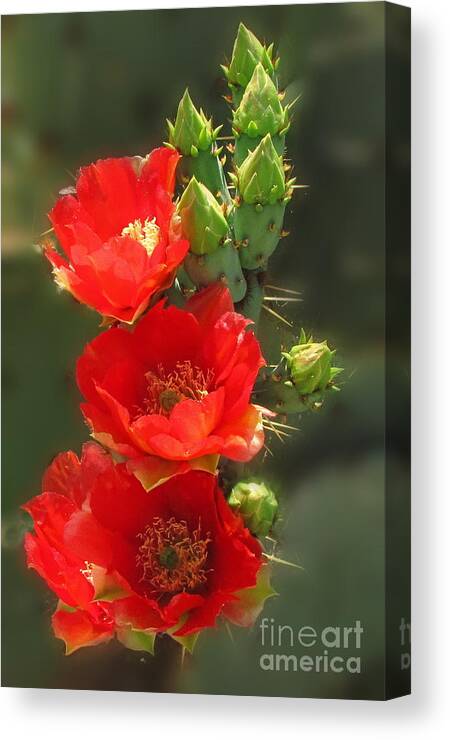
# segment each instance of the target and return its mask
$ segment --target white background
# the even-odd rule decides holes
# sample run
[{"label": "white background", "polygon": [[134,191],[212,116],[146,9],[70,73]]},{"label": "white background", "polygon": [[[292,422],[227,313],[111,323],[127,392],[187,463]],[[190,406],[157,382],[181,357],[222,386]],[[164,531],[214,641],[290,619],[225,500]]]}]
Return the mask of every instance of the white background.
[{"label": "white background", "polygon": [[[450,574],[448,552],[450,533],[450,352],[449,310],[450,192],[450,93],[450,2],[446,0],[409,0],[413,13],[413,436],[413,696],[386,703],[369,702],[163,695],[2,689],[0,693],[2,727],[8,740],[25,737],[42,740],[105,737],[109,740],[141,738],[236,738],[257,736],[274,739],[296,736],[311,738],[396,740],[450,737]],[[190,2],[139,2],[133,0],[129,6],[109,0],[33,0],[8,0],[2,4],[2,13],[49,12],[163,7],[254,4],[264,3]]]}]

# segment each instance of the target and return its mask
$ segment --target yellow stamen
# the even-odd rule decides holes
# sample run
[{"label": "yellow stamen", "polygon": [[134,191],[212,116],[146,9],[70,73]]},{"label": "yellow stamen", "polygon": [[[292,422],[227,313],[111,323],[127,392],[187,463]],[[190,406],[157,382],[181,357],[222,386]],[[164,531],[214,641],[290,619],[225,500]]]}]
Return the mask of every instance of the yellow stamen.
[{"label": "yellow stamen", "polygon": [[152,521],[138,537],[141,542],[136,558],[136,562],[141,574],[140,581],[149,586],[151,590],[163,593],[175,593],[194,590],[206,582],[208,572],[205,568],[208,555],[208,545],[211,540],[209,535],[202,539],[200,526],[194,531],[190,532],[185,521],[176,521],[172,516],[168,521],[164,521],[159,517],[155,517]]},{"label": "yellow stamen", "polygon": [[81,574],[91,583],[93,582],[93,569],[94,565],[88,561],[85,561],[85,567],[84,569],[80,569]]},{"label": "yellow stamen", "polygon": [[144,403],[146,413],[169,415],[175,405],[182,400],[190,399],[196,401],[201,401],[207,394],[214,374],[210,369],[206,374],[199,368],[193,365],[188,361],[178,362],[172,372],[167,373],[163,367],[159,366],[156,372],[150,371],[146,374],[148,385],[147,394]]},{"label": "yellow stamen", "polygon": [[137,241],[146,249],[148,255],[151,256],[159,241],[160,230],[156,223],[156,217],[150,220],[146,218],[143,224],[139,218],[122,229],[121,236],[128,236]]}]

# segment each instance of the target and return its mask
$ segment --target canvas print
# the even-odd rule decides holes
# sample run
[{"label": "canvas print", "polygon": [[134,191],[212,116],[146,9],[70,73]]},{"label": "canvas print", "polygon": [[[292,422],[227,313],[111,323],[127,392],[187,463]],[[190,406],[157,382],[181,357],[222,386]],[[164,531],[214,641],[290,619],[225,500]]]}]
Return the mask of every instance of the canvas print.
[{"label": "canvas print", "polygon": [[3,683],[11,686],[382,699],[408,693],[410,660],[409,575],[409,106],[409,12],[384,3],[19,16],[3,18],[3,382]]}]

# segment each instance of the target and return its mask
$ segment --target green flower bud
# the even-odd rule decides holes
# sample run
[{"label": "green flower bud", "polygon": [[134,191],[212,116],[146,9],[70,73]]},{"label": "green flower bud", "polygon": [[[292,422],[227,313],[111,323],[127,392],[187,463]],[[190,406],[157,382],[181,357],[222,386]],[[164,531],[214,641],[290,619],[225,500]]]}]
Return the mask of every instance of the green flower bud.
[{"label": "green flower bud", "polygon": [[228,225],[221,208],[216,199],[208,189],[193,176],[182,195],[177,208],[177,212],[180,217],[183,235],[189,240],[191,252],[197,255],[209,254],[215,251],[223,241],[228,231]]},{"label": "green flower bud", "polygon": [[332,376],[332,361],[333,353],[329,348],[326,341],[319,343],[310,341],[293,346],[289,353],[283,354],[286,359],[291,379],[297,391],[300,395],[308,395],[318,391],[322,391],[326,388],[330,381]]},{"label": "green flower bud", "polygon": [[202,110],[198,111],[194,105],[187,89],[186,90],[179,104],[175,124],[168,121],[169,137],[169,143],[180,151],[184,156],[197,156],[199,151],[205,151],[210,147],[214,138],[214,133],[211,120],[208,120]]},{"label": "green flower bud", "polygon": [[238,135],[245,134],[251,138],[263,137],[267,134],[274,135],[281,132],[285,133],[289,125],[289,113],[287,108],[283,109],[275,85],[260,62],[255,68],[251,79],[245,90],[242,100],[233,117],[233,128]]},{"label": "green flower bud", "polygon": [[245,27],[243,23],[240,23],[233,49],[231,62],[228,68],[223,67],[224,71],[229,83],[242,87],[246,87],[250,80],[257,64],[260,62],[270,75],[274,73],[274,65],[272,59],[272,46],[267,48],[261,44],[254,34]]},{"label": "green flower bud", "polygon": [[231,494],[228,501],[231,508],[241,515],[247,527],[254,535],[259,537],[268,535],[274,524],[278,511],[278,503],[272,489],[265,483],[253,480],[238,482],[232,490]]},{"label": "green flower bud", "polygon": [[342,372],[342,368],[333,367],[332,363],[335,352],[330,350],[326,341],[320,342],[314,342],[312,337],[307,338],[303,329],[298,342],[287,352],[282,352],[282,359],[273,373],[264,380],[264,387],[259,402],[266,407],[278,413],[287,414],[301,413],[308,410],[319,410],[322,406],[326,393],[340,391],[340,387],[335,384],[335,377]]},{"label": "green flower bud", "polygon": [[239,194],[245,203],[264,205],[268,203],[272,204],[286,196],[286,184],[282,158],[276,151],[269,134],[267,134],[254,151],[250,152],[237,171],[236,182]]}]

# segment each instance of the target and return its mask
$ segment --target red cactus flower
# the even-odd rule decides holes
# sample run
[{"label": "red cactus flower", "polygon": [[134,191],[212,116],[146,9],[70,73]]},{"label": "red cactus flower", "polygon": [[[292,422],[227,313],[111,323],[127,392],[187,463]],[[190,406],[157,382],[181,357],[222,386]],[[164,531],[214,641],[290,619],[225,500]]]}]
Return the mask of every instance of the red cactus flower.
[{"label": "red cactus flower", "polygon": [[214,470],[218,454],[240,461],[248,461],[260,450],[264,439],[260,409],[248,402],[259,369],[264,363],[258,342],[252,331],[248,330],[249,321],[232,310],[232,303],[228,290],[217,283],[191,299],[184,310],[160,303],[150,310],[130,332],[124,328],[111,328],[88,344],[77,365],[78,386],[88,402],[80,406],[96,440],[130,460],[129,465],[147,489],[171,475],[193,467]]},{"label": "red cactus flower", "polygon": [[177,162],[180,154],[168,148],[162,147],[153,151],[145,158],[109,158],[81,168],[73,194],[65,194],[58,200],[49,217],[60,244],[68,259],[63,258],[49,241],[45,248],[45,254],[53,266],[56,282],[71,292],[76,299],[90,306],[105,316],[131,323],[146,309],[152,296],[171,285],[177,267],[182,261],[190,245],[176,233],[173,220],[174,206],[172,200]]},{"label": "red cactus flower", "polygon": [[126,646],[146,650],[157,632],[168,632],[179,641],[214,624],[220,613],[235,623],[247,626],[254,621],[270,591],[260,578],[268,569],[262,562],[260,545],[226,503],[215,476],[204,472],[194,471],[174,477],[148,494],[123,463],[117,464],[94,442],[84,446],[81,462],[73,453],[64,453],[56,458],[44,479],[45,492],[33,499],[24,507],[34,519],[35,534],[27,534],[26,547],[29,567],[36,569],[61,600],[53,621],[54,633],[66,641],[68,652],[110,638],[114,632]]},{"label": "red cactus flower", "polygon": [[82,461],[73,453],[64,453],[58,456],[44,475],[42,493],[23,506],[34,520],[34,534],[27,533],[24,544],[29,568],[35,569],[59,598],[58,606],[51,620],[55,635],[65,641],[67,655],[85,645],[95,645],[108,640],[114,635],[114,622],[109,604],[94,601],[95,589],[90,577],[89,564],[68,548],[64,541],[64,527],[85,502],[85,493],[106,462],[105,456],[96,444],[85,445]]}]

